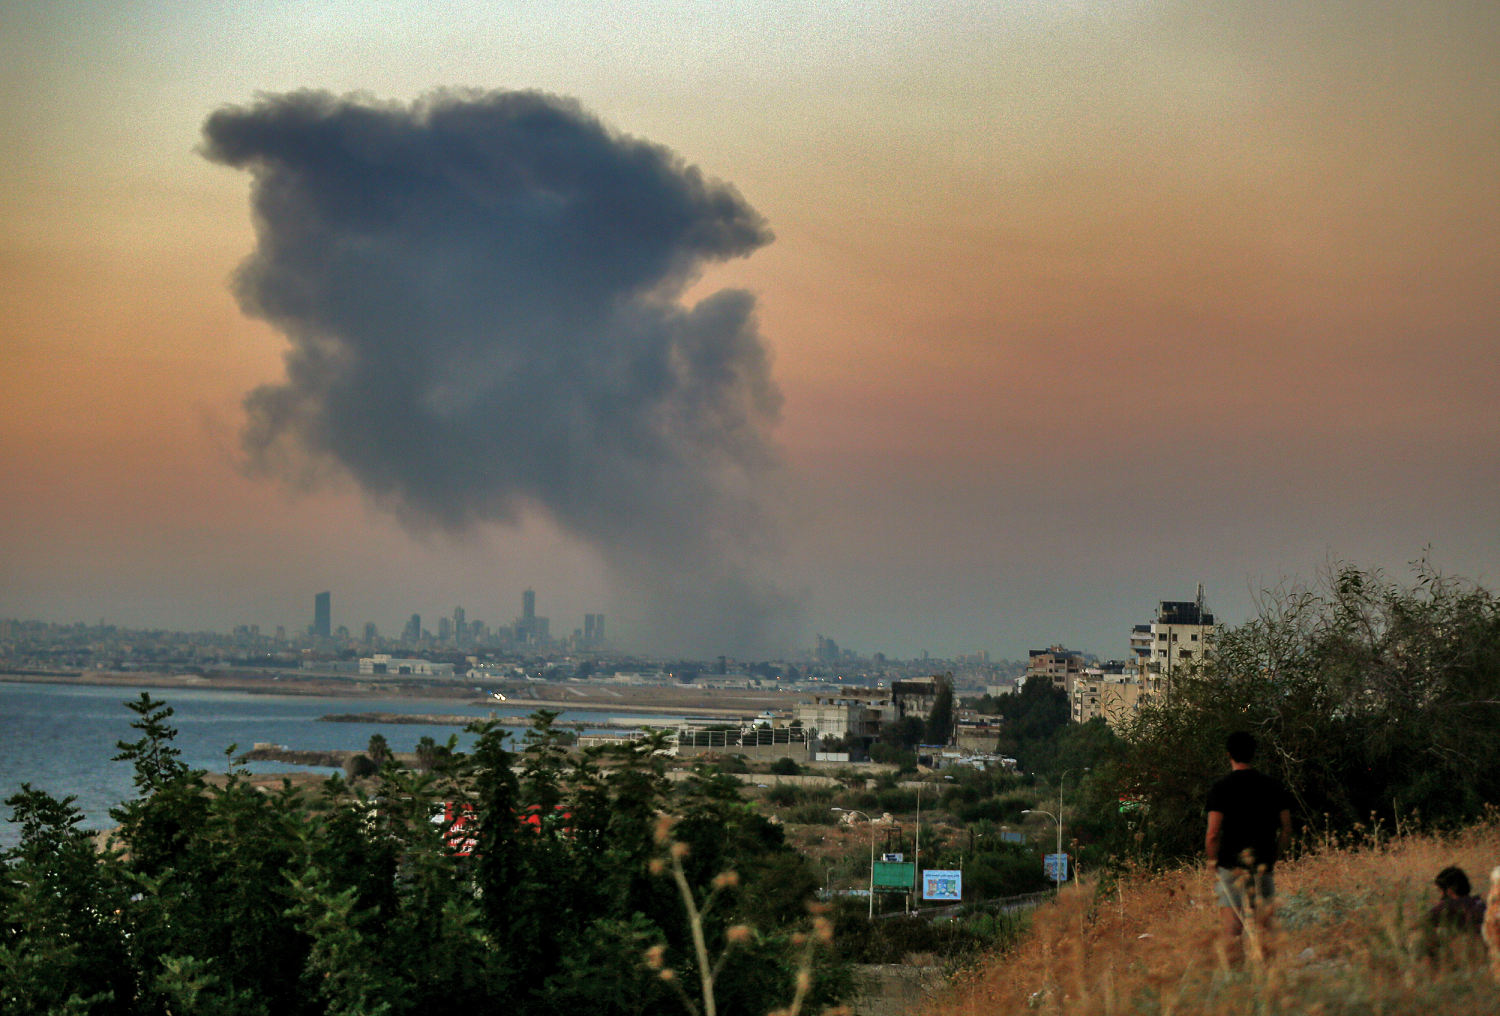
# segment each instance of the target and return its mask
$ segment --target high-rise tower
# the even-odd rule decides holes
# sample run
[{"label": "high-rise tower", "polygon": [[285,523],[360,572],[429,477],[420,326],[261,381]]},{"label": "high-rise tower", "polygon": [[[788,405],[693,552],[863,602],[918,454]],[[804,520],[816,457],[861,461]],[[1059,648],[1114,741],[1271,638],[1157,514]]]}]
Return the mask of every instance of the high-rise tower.
[{"label": "high-rise tower", "polygon": [[328,638],[332,635],[331,620],[331,593],[326,591],[315,594],[314,613],[314,618],[311,630],[312,635],[319,638]]}]

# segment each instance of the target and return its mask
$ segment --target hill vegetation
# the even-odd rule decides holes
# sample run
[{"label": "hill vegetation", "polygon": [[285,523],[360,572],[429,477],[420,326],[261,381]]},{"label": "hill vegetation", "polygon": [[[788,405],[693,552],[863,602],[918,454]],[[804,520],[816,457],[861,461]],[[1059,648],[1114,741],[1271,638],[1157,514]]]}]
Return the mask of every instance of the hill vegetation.
[{"label": "hill vegetation", "polygon": [[[519,745],[495,724],[478,725],[470,752],[423,737],[411,754],[374,740],[342,780],[266,792],[226,755],[226,776],[187,769],[172,744],[171,709],[143,694],[117,760],[134,767],[136,795],[111,813],[119,829],[101,852],[72,804],[27,787],[7,800],[21,843],[0,858],[0,1013],[404,1016],[499,1007],[518,1015],[816,1012],[850,998],[854,962],[981,965],[942,1016],[1033,1010],[1087,1013],[1500,1011],[1477,958],[1431,947],[1420,926],[1434,872],[1456,862],[1481,880],[1499,860],[1500,606],[1491,592],[1418,568],[1409,586],[1341,565],[1311,587],[1288,586],[1267,595],[1255,620],[1223,632],[1214,658],[1173,674],[1168,695],[1145,706],[1118,734],[1101,721],[1069,724],[1066,697],[1044,680],[979,706],[1003,718],[1000,748],[1020,759],[1022,772],[850,773],[808,783],[790,758],[760,768],[750,787],[729,776],[750,766],[728,757],[668,780],[661,734],[622,748],[577,750],[545,711]],[[1286,782],[1298,801],[1299,852],[1279,871],[1281,924],[1250,965],[1229,966],[1214,948],[1215,906],[1200,867],[1205,792],[1225,770],[1224,736],[1251,729],[1263,747],[1256,764]],[[863,898],[873,852],[917,854],[924,868],[961,868],[968,911],[950,925],[903,918],[904,893]],[[1085,880],[1037,912],[1032,930],[1003,901],[1049,889],[1039,861],[1058,835]],[[899,729],[888,747],[907,765]]]},{"label": "hill vegetation", "polygon": [[1110,770],[1111,792],[1146,804],[1133,828],[1116,828],[1118,847],[1138,832],[1160,857],[1184,856],[1201,846],[1203,795],[1224,766],[1224,738],[1235,729],[1251,730],[1262,746],[1255,764],[1284,781],[1298,802],[1298,817],[1305,826],[1347,832],[1375,821],[1444,827],[1475,820],[1487,804],[1500,803],[1500,710],[1500,601],[1489,591],[1434,572],[1418,562],[1411,585],[1400,585],[1375,572],[1337,565],[1314,586],[1290,585],[1265,595],[1258,617],[1222,633],[1214,657],[1194,671],[1174,672],[1168,696],[1142,710],[1123,732],[1129,753]]},{"label": "hill vegetation", "polygon": [[20,846],[6,853],[0,888],[0,1014],[194,1014],[198,1016],[420,1016],[462,1009],[530,1014],[638,1014],[714,1010],[760,1013],[789,1002],[823,1008],[848,987],[848,975],[826,947],[828,920],[807,910],[817,879],[777,826],[740,799],[738,783],[706,769],[675,785],[664,779],[658,741],[649,740],[614,753],[570,754],[544,712],[518,752],[508,749],[503,728],[481,723],[471,753],[440,746],[414,771],[386,762],[372,781],[355,787],[336,777],[314,794],[264,793],[234,767],[221,783],[183,765],[172,743],[171,709],[145,695],[130,705],[139,739],[121,743],[119,760],[133,765],[138,796],[111,812],[120,828],[101,853],[71,803],[27,787],[6,801],[21,829]]},{"label": "hill vegetation", "polygon": [[1189,865],[1162,871],[1134,868],[1069,889],[1034,914],[1030,934],[1002,957],[977,970],[925,1016],[992,1016],[997,1013],[1066,1013],[1070,1016],[1228,1016],[1232,1014],[1362,1016],[1372,1013],[1441,1013],[1447,1016],[1484,1016],[1500,1011],[1500,984],[1491,976],[1478,935],[1440,941],[1427,925],[1426,911],[1437,899],[1432,876],[1453,863],[1482,878],[1500,859],[1500,817],[1493,814],[1480,824],[1457,833],[1386,835],[1382,828],[1368,828],[1353,842],[1333,836],[1277,869],[1279,896],[1276,926],[1244,964],[1229,964],[1218,938],[1217,904],[1201,866]]}]

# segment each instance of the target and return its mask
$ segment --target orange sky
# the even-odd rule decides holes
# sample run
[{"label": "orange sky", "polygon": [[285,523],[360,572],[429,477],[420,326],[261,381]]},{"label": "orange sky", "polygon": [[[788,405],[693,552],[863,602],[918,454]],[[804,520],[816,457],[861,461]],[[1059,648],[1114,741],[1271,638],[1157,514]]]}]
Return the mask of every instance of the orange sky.
[{"label": "orange sky", "polygon": [[633,608],[592,557],[541,518],[451,541],[411,537],[340,482],[297,494],[238,468],[243,394],[279,376],[283,340],[237,308],[226,279],[254,244],[246,177],[195,154],[202,120],[218,106],[301,86],[409,99],[435,86],[534,87],[576,97],[617,129],[658,141],[741,191],[778,237],[750,259],[713,269],[695,296],[732,284],[753,289],[783,395],[783,580],[807,600],[809,627],[862,651],[1017,654],[1057,640],[1110,657],[1160,598],[1188,598],[1200,580],[1225,620],[1243,619],[1253,588],[1317,570],[1331,555],[1398,570],[1429,545],[1439,566],[1493,584],[1500,575],[1500,439],[1496,323],[1500,313],[1500,15],[1488,4],[1005,3],[980,14],[969,4],[760,5],[728,14],[694,4],[574,5],[483,15],[462,4],[351,5],[62,4],[17,14],[0,47],[0,251],[0,461],[5,462],[0,616],[172,626],[306,625],[314,591],[333,589],[336,622],[393,632],[410,611],[509,622],[527,585],[563,631],[602,609],[627,633]]}]

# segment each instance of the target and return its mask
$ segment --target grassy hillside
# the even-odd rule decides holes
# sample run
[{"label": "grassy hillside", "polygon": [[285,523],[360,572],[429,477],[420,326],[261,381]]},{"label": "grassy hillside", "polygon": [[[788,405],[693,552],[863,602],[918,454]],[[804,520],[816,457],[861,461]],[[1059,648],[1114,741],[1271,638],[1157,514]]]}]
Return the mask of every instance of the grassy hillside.
[{"label": "grassy hillside", "polygon": [[1014,951],[983,968],[928,1011],[928,1016],[992,1016],[1015,1013],[1122,1014],[1266,1014],[1319,1014],[1323,1016],[1411,1013],[1486,1016],[1500,1012],[1500,991],[1478,939],[1433,954],[1423,919],[1437,895],[1431,879],[1446,864],[1464,867],[1481,896],[1487,890],[1490,870],[1500,863],[1500,817],[1452,836],[1385,835],[1367,830],[1359,844],[1326,842],[1278,868],[1279,924],[1264,944],[1264,957],[1229,966],[1216,940],[1217,908],[1203,868],[1132,876],[1112,885],[1084,884],[1037,911],[1031,936]]}]

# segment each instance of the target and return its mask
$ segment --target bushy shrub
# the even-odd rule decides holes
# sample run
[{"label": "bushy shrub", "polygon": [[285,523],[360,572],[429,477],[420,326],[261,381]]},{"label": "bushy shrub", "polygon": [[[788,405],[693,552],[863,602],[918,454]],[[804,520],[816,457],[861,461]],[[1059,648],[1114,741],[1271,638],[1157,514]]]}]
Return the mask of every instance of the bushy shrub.
[{"label": "bushy shrub", "polygon": [[779,807],[788,807],[799,803],[803,798],[801,790],[796,786],[778,783],[768,788],[765,794],[766,801]]},{"label": "bushy shrub", "polygon": [[886,811],[896,814],[915,812],[917,804],[917,795],[915,791],[898,788],[882,789],[877,794],[877,807],[882,811]]},{"label": "bushy shrub", "polygon": [[351,780],[369,777],[379,772],[379,764],[367,754],[357,753],[346,758],[343,765],[343,770],[347,778]]},{"label": "bushy shrub", "polygon": [[945,963],[972,961],[982,954],[1003,949],[1018,940],[1026,927],[1027,917],[1015,914],[983,914],[955,919],[930,919],[914,916],[891,916],[872,921],[867,919],[866,902],[846,898],[838,906],[836,940],[840,952],[853,962],[871,964],[901,964],[914,955],[928,954]]},{"label": "bushy shrub", "polygon": [[783,814],[783,821],[788,823],[808,825],[836,825],[840,818],[840,814],[831,810],[829,806],[823,803],[803,803],[788,808]]},{"label": "bushy shrub", "polygon": [[914,751],[901,747],[880,742],[875,742],[870,746],[869,755],[871,760],[878,763],[894,765],[902,772],[915,772],[917,764],[916,755]]},{"label": "bushy shrub", "polygon": [[1045,889],[1051,884],[1046,878],[1040,857],[1035,850],[1017,845],[1005,845],[998,848],[978,853],[967,859],[964,865],[964,885],[966,894],[975,899],[992,899],[1020,895]]},{"label": "bushy shrub", "polygon": [[1010,796],[990,798],[959,806],[956,811],[958,818],[965,823],[973,823],[985,821],[1000,823],[1018,823],[1022,820],[1021,811],[1032,806],[1029,799],[1017,800]]}]

